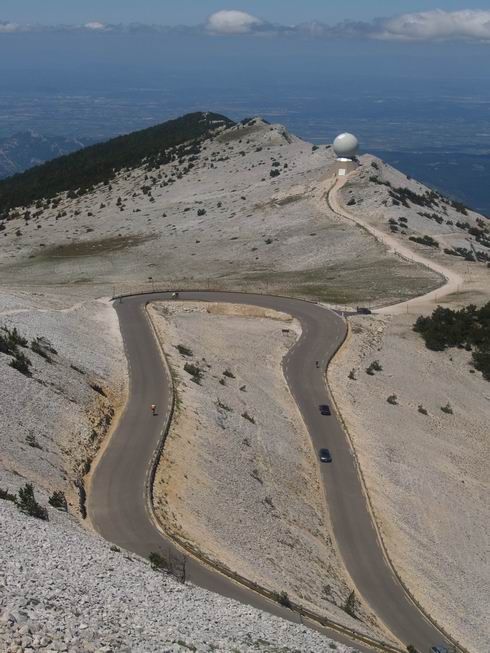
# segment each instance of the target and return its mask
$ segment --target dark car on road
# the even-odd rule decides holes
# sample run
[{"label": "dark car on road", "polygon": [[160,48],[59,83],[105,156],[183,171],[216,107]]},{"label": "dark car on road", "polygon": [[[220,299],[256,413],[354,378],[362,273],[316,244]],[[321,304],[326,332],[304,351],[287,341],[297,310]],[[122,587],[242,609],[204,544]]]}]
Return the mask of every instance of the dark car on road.
[{"label": "dark car on road", "polygon": [[445,646],[441,645],[435,645],[437,646],[432,646],[430,650],[430,653],[450,653],[448,649]]},{"label": "dark car on road", "polygon": [[329,463],[332,462],[332,457],[330,452],[328,448],[323,448],[319,450],[319,457],[321,462]]},{"label": "dark car on road", "polygon": [[327,416],[331,415],[331,411],[329,406],[325,404],[319,406],[320,413]]}]

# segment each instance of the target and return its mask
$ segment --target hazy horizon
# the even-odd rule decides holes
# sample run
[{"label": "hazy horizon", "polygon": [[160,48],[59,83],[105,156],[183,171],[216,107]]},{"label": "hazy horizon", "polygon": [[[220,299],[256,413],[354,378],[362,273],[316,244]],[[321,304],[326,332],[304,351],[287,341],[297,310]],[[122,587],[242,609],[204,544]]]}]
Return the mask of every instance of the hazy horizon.
[{"label": "hazy horizon", "polygon": [[[473,190],[464,198],[490,213],[490,197],[483,198],[486,171],[475,157],[490,155],[489,86],[490,11],[485,11],[484,2],[470,10],[461,2],[424,3],[424,8],[410,0],[398,3],[394,13],[391,3],[380,0],[369,5],[353,0],[334,10],[317,1],[270,3],[265,8],[250,0],[242,2],[238,11],[228,11],[215,2],[166,3],[166,11],[156,2],[145,0],[135,7],[134,3],[86,3],[82,6],[48,0],[41,12],[35,2],[3,2],[0,18],[0,138],[30,129],[44,135],[102,139],[143,128],[191,111],[208,110],[223,113],[236,120],[254,114],[285,124],[291,131],[314,142],[330,142],[339,131],[355,131],[366,151],[434,154],[454,153],[466,156],[462,179],[455,179],[458,195],[464,195],[469,182]],[[476,182],[468,172],[468,159],[475,168]],[[431,163],[426,160],[423,170],[431,176]]]}]

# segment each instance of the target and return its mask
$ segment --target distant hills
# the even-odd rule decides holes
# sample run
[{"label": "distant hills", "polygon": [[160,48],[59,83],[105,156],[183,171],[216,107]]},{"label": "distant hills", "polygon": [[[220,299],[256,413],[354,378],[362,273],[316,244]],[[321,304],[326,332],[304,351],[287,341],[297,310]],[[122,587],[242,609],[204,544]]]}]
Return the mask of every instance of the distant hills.
[{"label": "distant hills", "polygon": [[48,199],[63,191],[84,191],[99,183],[108,182],[123,168],[133,168],[145,161],[149,167],[160,165],[167,162],[167,157],[176,155],[165,150],[204,137],[218,127],[233,126],[234,122],[222,115],[211,113],[197,112],[145,129],[111,139],[59,157],[18,174],[0,181],[0,208],[2,213],[13,207],[28,205],[41,199]]},{"label": "distant hills", "polygon": [[95,139],[83,138],[78,139],[54,136],[42,136],[32,131],[18,132],[11,137],[0,138],[0,179],[22,172],[32,167],[61,156],[71,153],[94,143]]}]

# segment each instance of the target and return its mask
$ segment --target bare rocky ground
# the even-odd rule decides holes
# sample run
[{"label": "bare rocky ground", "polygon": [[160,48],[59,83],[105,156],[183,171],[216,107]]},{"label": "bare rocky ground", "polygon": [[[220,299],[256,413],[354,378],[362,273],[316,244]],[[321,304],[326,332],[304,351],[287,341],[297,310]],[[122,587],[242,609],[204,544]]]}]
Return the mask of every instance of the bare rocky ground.
[{"label": "bare rocky ground", "polygon": [[359,603],[355,621],[342,609],[353,587],[333,542],[327,507],[324,503],[316,459],[309,436],[287,387],[281,368],[282,358],[301,332],[299,324],[286,315],[253,307],[213,304],[173,303],[153,305],[152,315],[171,368],[178,398],[176,411],[157,474],[155,487],[157,515],[167,530],[228,569],[278,594],[285,591],[292,600],[349,627],[379,635],[373,615]]},{"label": "bare rocky ground", "polygon": [[387,252],[383,246],[355,226],[337,218],[319,198],[333,157],[330,147],[317,148],[289,134],[282,126],[271,126],[257,118],[254,124],[235,126],[203,144],[202,151],[148,173],[143,167],[119,174],[113,182],[75,199],[64,196],[56,208],[30,207],[31,217],[26,222],[23,209],[13,214],[1,233],[0,272],[3,284],[38,286],[67,285],[77,294],[110,294],[115,284],[118,290],[153,280],[159,283],[188,287],[266,290],[316,298],[340,304],[372,303],[417,295],[439,284],[439,277],[421,266],[412,265]]},{"label": "bare rocky ground", "polygon": [[[480,304],[489,300],[490,288],[490,221],[482,216],[459,204],[447,199],[374,157],[366,155],[361,158],[362,165],[344,184],[339,193],[344,208],[355,217],[385,233],[396,238],[403,247],[459,274],[463,282],[447,300],[454,306],[472,303]],[[424,244],[410,239],[419,239],[425,236],[433,239],[432,244]],[[424,310],[433,310],[431,305]]]},{"label": "bare rocky ground", "polygon": [[[489,633],[488,588],[490,584],[490,568],[488,556],[490,541],[490,444],[489,440],[490,384],[471,366],[471,353],[453,348],[444,353],[427,350],[423,340],[411,330],[415,317],[410,315],[351,318],[352,333],[348,344],[334,360],[329,371],[329,381],[355,446],[387,548],[397,570],[422,606],[461,643],[476,653],[487,650],[490,645]],[[383,368],[372,376],[366,374],[366,368],[377,359]],[[440,409],[449,403],[454,414],[447,414]],[[388,404],[387,398],[396,394],[397,405]],[[355,380],[348,378],[353,369]]]},{"label": "bare rocky ground", "polygon": [[[487,382],[471,367],[469,354],[454,349],[440,354],[429,351],[411,329],[417,315],[430,313],[438,304],[455,309],[470,303],[480,305],[490,300],[490,222],[466,208],[448,201],[375,158],[366,156],[361,167],[340,190],[341,205],[359,220],[398,240],[397,248],[425,258],[430,263],[445,267],[447,277],[459,278],[460,284],[451,293],[383,308],[378,318],[352,319],[353,328],[348,347],[334,361],[329,378],[354,441],[391,557],[417,599],[453,636],[474,651],[486,650],[490,644],[487,603],[490,570],[486,553],[490,548],[488,497],[490,493],[490,448],[488,424],[490,393]],[[385,371],[372,377],[365,374],[369,356],[379,359]],[[429,235],[440,247],[409,240]],[[440,411],[448,402],[455,407],[453,416]],[[393,394],[398,396],[399,406],[390,405],[386,399]],[[362,383],[347,378],[352,369]],[[428,417],[419,411],[419,405],[428,411]]]},{"label": "bare rocky ground", "polygon": [[[12,214],[0,234],[0,278],[5,290],[1,300],[0,326],[17,327],[23,336],[47,338],[58,353],[51,364],[33,352],[26,352],[32,361],[32,379],[10,369],[7,358],[1,354],[1,432],[0,485],[14,491],[31,479],[44,505],[52,489],[65,489],[74,510],[77,502],[71,482],[93,450],[93,429],[105,431],[100,419],[124,392],[125,363],[111,307],[93,298],[150,283],[290,293],[345,305],[381,305],[419,295],[440,285],[440,277],[391,253],[357,226],[331,213],[324,194],[330,183],[331,149],[307,145],[281,128],[258,121],[253,125],[238,127],[205,144],[196,161],[176,162],[148,174],[143,168],[122,173],[112,184],[75,199],[62,198],[58,207],[41,203],[28,220]],[[430,612],[478,653],[486,647],[484,618],[477,601],[488,578],[484,567],[488,538],[480,527],[489,520],[477,491],[488,494],[488,481],[478,470],[488,452],[473,421],[487,411],[487,398],[477,394],[464,400],[451,417],[460,428],[443,447],[445,431],[429,410],[424,429],[398,439],[411,422],[399,420],[389,433],[371,416],[371,427],[357,424],[356,448],[367,470],[377,514],[387,514],[383,526],[394,561],[399,550],[402,574]],[[162,641],[176,604],[148,623],[131,601],[135,595],[148,612],[143,594],[135,594],[135,575],[127,591],[100,606],[95,602],[99,590],[115,592],[110,574],[119,572],[119,564],[97,567],[98,578],[77,566],[100,545],[56,512],[47,526],[17,513],[0,500],[1,536],[7,534],[0,571],[8,568],[8,584],[0,585],[1,605],[25,610],[29,600],[27,574],[34,575],[36,590],[50,606],[58,592],[51,560],[65,560],[71,574],[59,578],[63,591],[58,594],[70,620],[82,604],[93,628],[100,628],[90,603],[123,623],[134,613],[142,616],[135,629],[150,639],[130,633],[128,647],[137,650],[179,650],[165,638],[167,649],[151,648],[156,628]],[[465,261],[466,253],[489,253],[484,239],[475,235],[482,219],[427,193],[428,189],[370,157],[362,157],[363,166],[340,191],[347,208],[414,249],[461,272],[465,283],[449,300],[453,305],[487,300],[489,271],[484,262]],[[222,650],[229,650],[238,623],[240,650],[257,650],[255,640],[241,638],[240,624],[249,623],[252,631],[272,633],[270,641],[301,650],[321,650],[309,630],[300,643],[289,625],[206,593],[193,636],[199,651],[204,628],[218,637],[215,609],[230,614]],[[404,379],[396,375],[400,400],[416,380],[418,359],[428,397],[442,383],[450,400],[455,387],[475,384],[476,375],[442,376],[449,371],[426,350],[419,351],[400,315],[399,340],[406,353]],[[354,397],[347,395],[345,369],[338,374],[342,412],[352,413]],[[415,192],[407,207],[393,193],[400,185]],[[169,596],[158,601],[197,595],[192,587],[178,592],[169,584]],[[4,640],[19,628],[3,611]],[[176,614],[180,627],[192,628],[186,605]],[[408,240],[430,234],[440,245],[439,249]],[[439,498],[427,493],[432,513],[419,504],[434,482]],[[49,621],[41,611],[40,619],[62,637],[70,631],[56,631],[56,617]],[[82,597],[75,582],[84,574],[89,593]],[[390,406],[383,397],[369,400],[395,411],[405,406]],[[138,562],[128,562],[122,572],[143,569]],[[407,456],[404,447],[413,442],[419,448]],[[433,517],[441,512],[441,538]],[[94,382],[107,394],[106,398],[88,385]],[[43,448],[26,444],[32,434]],[[463,257],[443,252],[460,248]],[[464,474],[457,478],[454,459]],[[402,472],[392,462],[403,459]],[[353,335],[353,357],[359,345]],[[58,516],[65,536],[57,531]],[[40,536],[25,538],[27,530]],[[281,174],[271,179],[271,169]]]},{"label": "bare rocky ground", "polygon": [[[0,394],[1,398],[0,425],[0,487],[16,490],[26,479],[47,492],[64,491],[74,511],[78,512],[78,492],[74,484],[83,478],[93,457],[110,426],[114,414],[124,400],[126,384],[126,363],[116,314],[107,300],[95,300],[81,303],[46,294],[4,293],[0,295],[0,334],[6,335],[5,329],[16,330],[27,342],[18,349],[26,355],[32,364],[27,375],[11,368],[12,356],[0,354]],[[31,349],[34,339],[41,345],[40,353]]]},{"label": "bare rocky ground", "polygon": [[[82,529],[75,518],[79,516],[79,496],[73,482],[81,479],[109,426],[114,409],[116,413],[126,390],[126,364],[116,315],[107,300],[79,302],[58,296],[16,292],[0,296],[0,327],[17,330],[28,342],[21,350],[33,362],[28,377],[8,365],[14,357],[0,354],[0,394],[2,398],[0,416],[0,488],[14,495],[27,483],[34,483],[36,500],[49,509],[48,523],[20,513],[11,502],[0,499],[0,653],[47,651],[82,653],[189,651],[286,651],[350,650],[311,631],[218,596],[154,573],[144,561],[111,550],[108,543]],[[53,491],[63,491],[68,499],[68,514],[47,506]],[[51,361],[30,349],[33,339],[40,338]]]},{"label": "bare rocky ground", "polygon": [[8,502],[0,501],[0,652],[5,653],[187,653],[192,650],[201,653],[216,651],[243,653],[254,651],[277,653],[336,651],[340,653],[354,653],[352,649],[333,642],[304,626],[296,625],[188,584],[181,584],[171,577],[153,571],[145,561],[111,549],[107,542],[82,530],[78,524],[53,509],[49,511],[50,522],[44,522],[21,514]]}]

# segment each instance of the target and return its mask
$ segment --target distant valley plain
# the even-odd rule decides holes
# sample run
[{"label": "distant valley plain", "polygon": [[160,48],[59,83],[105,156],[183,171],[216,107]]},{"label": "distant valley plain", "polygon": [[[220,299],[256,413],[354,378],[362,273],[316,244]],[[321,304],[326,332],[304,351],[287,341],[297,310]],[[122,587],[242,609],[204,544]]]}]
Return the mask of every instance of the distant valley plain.
[{"label": "distant valley plain", "polygon": [[489,97],[471,97],[465,89],[433,89],[422,83],[412,81],[406,88],[401,85],[384,89],[379,83],[373,87],[360,87],[351,92],[339,84],[329,87],[291,86],[280,81],[271,87],[258,84],[248,90],[221,87],[206,89],[188,84],[182,89],[174,79],[165,88],[149,85],[118,90],[84,89],[76,92],[53,88],[47,88],[28,94],[7,89],[0,91],[0,139],[31,129],[43,136],[77,139],[85,142],[106,140],[112,136],[153,125],[190,111],[205,110],[222,112],[234,120],[249,115],[261,115],[271,122],[279,122],[299,136],[315,143],[331,142],[339,131],[349,130],[359,135],[363,151],[372,153],[409,175],[464,203],[482,214],[490,216],[490,187],[487,182],[490,171],[490,126],[488,120]]}]

